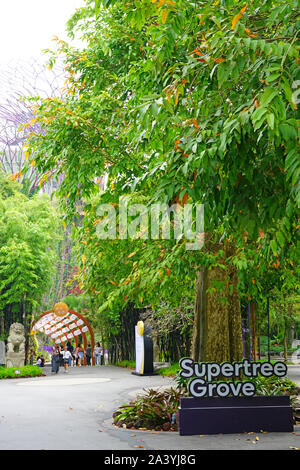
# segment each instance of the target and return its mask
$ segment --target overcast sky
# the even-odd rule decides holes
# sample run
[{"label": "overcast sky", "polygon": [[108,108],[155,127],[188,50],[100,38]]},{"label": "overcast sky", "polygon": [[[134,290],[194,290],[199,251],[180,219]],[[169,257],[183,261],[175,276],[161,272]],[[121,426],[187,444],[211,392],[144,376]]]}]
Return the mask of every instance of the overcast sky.
[{"label": "overcast sky", "polygon": [[54,44],[52,39],[55,35],[62,39],[66,40],[65,25],[67,21],[76,9],[84,5],[84,0],[0,0],[0,67],[3,67],[12,61],[25,60],[32,57],[39,59],[44,57],[41,51],[47,48],[53,49]]}]

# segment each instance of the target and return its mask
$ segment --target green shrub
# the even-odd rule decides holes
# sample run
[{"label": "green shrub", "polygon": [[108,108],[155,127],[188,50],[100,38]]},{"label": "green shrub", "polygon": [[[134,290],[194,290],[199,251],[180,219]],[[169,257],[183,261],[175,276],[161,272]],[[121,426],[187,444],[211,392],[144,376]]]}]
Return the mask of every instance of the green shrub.
[{"label": "green shrub", "polygon": [[[14,378],[27,377],[34,377],[43,375],[43,373],[40,367],[31,365],[27,365],[21,368],[12,367],[8,368],[4,367],[0,367],[0,379]],[[20,373],[17,372],[19,371]]]},{"label": "green shrub", "polygon": [[252,377],[247,379],[247,381],[251,381],[255,385],[256,389],[256,395],[280,395],[287,394],[292,396],[294,395],[298,395],[300,389],[297,384],[293,382],[289,379],[285,377],[276,377],[278,376],[264,377],[258,374],[258,377]]}]

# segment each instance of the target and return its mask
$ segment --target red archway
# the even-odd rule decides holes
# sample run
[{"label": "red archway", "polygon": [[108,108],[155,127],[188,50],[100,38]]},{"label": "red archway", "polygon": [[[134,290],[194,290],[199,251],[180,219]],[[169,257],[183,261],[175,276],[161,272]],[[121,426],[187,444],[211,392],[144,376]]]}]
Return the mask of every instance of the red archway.
[{"label": "red archway", "polygon": [[[57,316],[53,310],[46,311],[37,318],[32,325],[31,332],[33,334],[38,331],[42,332],[52,339],[56,345],[62,344],[64,348],[67,341],[73,339],[75,340],[76,348],[78,345],[78,336],[81,335],[83,339],[84,349],[86,349],[88,344],[86,333],[89,333],[90,337],[92,365],[95,365],[94,350],[95,344],[93,331],[87,319],[82,315],[70,309],[62,316]],[[86,365],[86,356],[84,356],[84,365]]]}]

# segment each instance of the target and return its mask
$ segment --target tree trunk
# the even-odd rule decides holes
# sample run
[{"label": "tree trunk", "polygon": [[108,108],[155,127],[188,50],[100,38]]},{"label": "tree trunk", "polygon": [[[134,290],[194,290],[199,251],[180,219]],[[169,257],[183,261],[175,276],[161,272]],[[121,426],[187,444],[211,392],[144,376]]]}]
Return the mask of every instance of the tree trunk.
[{"label": "tree trunk", "polygon": [[292,345],[295,338],[295,325],[293,325],[295,324],[291,325],[289,332],[289,343],[290,347]]},{"label": "tree trunk", "polygon": [[288,356],[288,322],[286,316],[284,319],[284,356],[285,362],[287,362]]},{"label": "tree trunk", "polygon": [[228,286],[228,290],[227,297],[229,303],[228,304],[229,334],[230,361],[239,361],[244,359],[243,341],[242,334],[242,326],[241,313],[240,296],[238,290],[238,283],[237,272],[231,268],[229,271],[229,275],[230,281]]},{"label": "tree trunk", "polygon": [[191,354],[195,361],[199,361],[204,354],[204,342],[206,305],[205,304],[206,298],[205,291],[206,293],[207,277],[207,271],[204,267],[202,270],[197,273],[196,283],[195,302],[195,307],[194,320],[192,340],[192,350]]},{"label": "tree trunk", "polygon": [[224,259],[218,259],[219,263],[225,265],[226,269],[220,266],[211,266],[210,269],[204,269],[198,272],[196,282],[195,310],[192,347],[192,358],[196,361],[211,361],[220,363],[226,361],[238,361],[243,359],[243,349],[241,319],[240,301],[237,286],[237,278],[235,270],[230,266],[226,266],[226,258],[232,255],[233,249],[233,245],[228,245],[224,251]]},{"label": "tree trunk", "polygon": [[256,336],[255,319],[254,302],[251,303],[252,315],[252,352],[254,361],[256,361]]}]

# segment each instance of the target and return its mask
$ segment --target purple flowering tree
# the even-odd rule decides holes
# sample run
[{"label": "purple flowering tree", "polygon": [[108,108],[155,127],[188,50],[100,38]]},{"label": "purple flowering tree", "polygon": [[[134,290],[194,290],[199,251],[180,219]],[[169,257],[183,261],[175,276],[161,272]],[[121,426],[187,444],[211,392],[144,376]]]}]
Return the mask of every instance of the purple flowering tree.
[{"label": "purple flowering tree", "polygon": [[[33,132],[38,133],[43,132],[38,123],[34,121],[34,115],[26,98],[32,98],[39,97],[43,98],[54,97],[62,98],[65,78],[65,67],[56,62],[51,70],[36,60],[33,60],[29,63],[20,63],[12,65],[5,70],[0,70],[0,169],[19,181],[29,196],[38,190],[51,194],[55,191],[63,179],[63,173],[41,181],[42,177],[34,166],[27,166],[24,172],[25,156],[24,146],[28,133]],[[71,256],[72,243],[70,233],[70,227],[66,225],[58,250],[58,258],[56,277],[51,288],[44,299],[44,307],[51,307],[68,293],[66,285],[73,271]],[[107,174],[96,179],[101,190],[106,187]]]},{"label": "purple flowering tree", "polygon": [[[39,124],[34,122],[34,115],[26,98],[43,97],[62,97],[62,90],[65,78],[65,72],[64,67],[56,64],[50,71],[46,66],[35,60],[32,60],[28,63],[13,64],[4,70],[0,70],[0,169],[19,181],[23,186],[24,190],[30,197],[37,189],[50,194],[54,192],[61,180],[54,178],[50,178],[41,183],[42,176],[34,166],[29,166],[24,171],[25,157],[24,144],[26,140],[26,135],[30,132],[42,132]],[[53,285],[45,296],[43,308],[51,307],[67,293],[66,284],[68,280],[71,267],[71,253],[72,243],[70,235],[70,227],[66,226],[62,234],[61,240],[57,248],[58,252],[58,259],[55,279],[53,279]]]},{"label": "purple flowering tree", "polygon": [[[27,133],[32,132],[42,132],[37,123],[28,125],[32,120],[34,116],[28,103],[24,99],[39,96],[42,98],[51,97],[61,97],[63,84],[65,73],[63,66],[57,65],[50,71],[44,64],[32,59],[29,63],[23,63],[13,64],[4,70],[0,70],[0,169],[6,173],[11,174],[14,179],[18,179],[22,185],[26,183],[28,194],[31,194],[35,189],[40,187],[41,176],[33,166],[28,169],[24,172],[25,157],[23,148]],[[44,192],[52,193],[60,182],[51,179],[42,183],[41,187]]]}]

